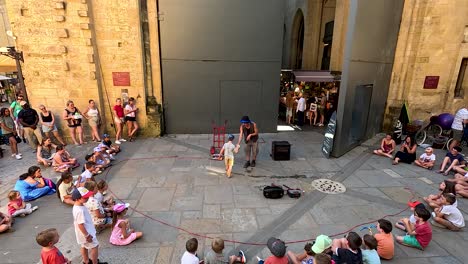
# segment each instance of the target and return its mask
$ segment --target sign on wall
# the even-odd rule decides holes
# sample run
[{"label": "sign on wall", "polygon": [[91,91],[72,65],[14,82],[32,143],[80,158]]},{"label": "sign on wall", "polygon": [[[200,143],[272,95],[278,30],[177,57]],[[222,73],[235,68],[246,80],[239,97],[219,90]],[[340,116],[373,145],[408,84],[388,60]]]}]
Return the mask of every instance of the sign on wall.
[{"label": "sign on wall", "polygon": [[436,89],[438,87],[439,77],[441,76],[426,76],[425,78],[424,85],[423,89]]},{"label": "sign on wall", "polygon": [[116,86],[130,86],[130,73],[128,72],[114,72],[112,73],[113,81],[113,85]]}]

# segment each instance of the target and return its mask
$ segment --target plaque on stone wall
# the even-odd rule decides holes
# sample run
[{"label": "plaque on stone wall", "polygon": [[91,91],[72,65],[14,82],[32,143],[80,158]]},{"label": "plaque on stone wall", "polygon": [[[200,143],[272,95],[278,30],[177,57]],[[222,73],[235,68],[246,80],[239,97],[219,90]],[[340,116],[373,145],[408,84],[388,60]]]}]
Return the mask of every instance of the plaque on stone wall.
[{"label": "plaque on stone wall", "polygon": [[436,89],[438,87],[439,77],[441,76],[426,76],[425,78],[424,85],[423,89]]},{"label": "plaque on stone wall", "polygon": [[113,85],[116,86],[130,86],[130,73],[128,72],[114,72],[112,73],[113,81]]}]

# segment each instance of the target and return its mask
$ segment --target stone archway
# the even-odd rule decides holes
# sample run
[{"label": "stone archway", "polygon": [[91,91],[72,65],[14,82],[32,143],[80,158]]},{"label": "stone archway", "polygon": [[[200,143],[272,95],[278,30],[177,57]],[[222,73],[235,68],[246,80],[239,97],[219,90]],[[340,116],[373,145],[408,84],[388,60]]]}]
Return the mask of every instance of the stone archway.
[{"label": "stone archway", "polygon": [[301,69],[302,67],[303,52],[304,40],[304,16],[302,10],[298,9],[296,13],[293,21],[291,41],[291,55],[290,59],[291,63],[291,69]]}]

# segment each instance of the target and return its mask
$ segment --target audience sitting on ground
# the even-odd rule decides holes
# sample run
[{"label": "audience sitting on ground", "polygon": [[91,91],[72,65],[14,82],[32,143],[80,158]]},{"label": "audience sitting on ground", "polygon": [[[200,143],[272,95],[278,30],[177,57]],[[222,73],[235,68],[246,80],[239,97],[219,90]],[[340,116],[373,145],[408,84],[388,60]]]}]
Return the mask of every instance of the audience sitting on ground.
[{"label": "audience sitting on ground", "polygon": [[[85,161],[87,162],[91,162],[94,164],[92,169],[90,169],[90,171],[93,175],[94,176],[98,174],[102,173],[102,172],[105,168],[104,166],[98,165],[95,162],[95,160],[94,153],[92,154],[87,154],[85,157]],[[82,172],[85,172],[86,168],[86,163],[85,163],[82,168]]]},{"label": "audience sitting on ground", "polygon": [[120,146],[116,144],[113,144],[111,140],[110,141],[110,136],[107,134],[103,134],[103,139],[100,145],[102,145],[106,146],[106,152],[110,154],[114,154],[114,155],[120,152]]},{"label": "audience sitting on ground", "polygon": [[14,220],[12,217],[1,212],[0,213],[0,233],[14,232],[15,230],[12,226],[14,222]]},{"label": "audience sitting on ground", "polygon": [[392,233],[391,233],[393,228],[391,222],[385,219],[379,219],[377,225],[377,229],[379,233],[374,235],[375,238],[377,242],[377,252],[379,256],[383,259],[389,260],[393,258],[394,254],[394,239]]},{"label": "audience sitting on ground", "polygon": [[464,176],[458,173],[457,172],[454,179],[449,179],[447,180],[455,183],[455,188],[456,194],[457,194],[465,198],[468,198],[468,173]]},{"label": "audience sitting on ground", "polygon": [[458,174],[463,177],[463,176],[468,177],[468,166],[466,166],[466,160],[464,163],[456,166],[453,166],[455,167],[451,170],[455,171],[456,175]]},{"label": "audience sitting on ground", "polygon": [[[446,176],[453,169],[457,166],[459,165],[463,165],[465,163],[463,155],[460,154],[462,151],[461,147],[455,146],[448,152],[447,153],[442,163],[439,173],[443,173]],[[448,165],[448,169],[445,169],[447,166]]]},{"label": "audience sitting on ground", "polygon": [[[286,254],[286,247],[284,241],[274,237],[270,237],[267,242],[267,246],[270,251],[272,255],[265,259],[263,263],[288,264],[289,262],[288,257]],[[243,252],[241,252],[242,254],[243,256]]]},{"label": "audience sitting on ground", "polygon": [[[426,209],[425,205],[418,201],[414,201],[414,202],[409,201],[408,204],[408,205],[410,208],[412,213],[411,214],[408,219],[410,224],[415,225],[416,223],[416,219],[414,213],[415,209],[419,207],[420,208]],[[396,227],[404,231],[405,232],[407,232],[406,227],[403,222],[403,219],[400,219],[399,221],[395,223],[395,227]]]},{"label": "audience sitting on ground", "polygon": [[405,140],[401,145],[400,150],[395,155],[395,157],[392,163],[394,165],[398,164],[400,161],[406,163],[410,164],[416,160],[416,153],[417,145],[412,137],[408,136]]},{"label": "audience sitting on ground", "polygon": [[102,204],[97,201],[94,197],[94,193],[96,189],[96,183],[93,181],[87,181],[83,186],[92,193],[89,197],[88,201],[84,204],[91,214],[93,223],[98,233],[103,230],[107,228],[112,226],[112,218],[110,212],[109,214],[104,211]]},{"label": "audience sitting on ground", "polygon": [[111,165],[110,163],[110,159],[108,155],[103,148],[99,147],[95,147],[93,150],[93,160],[96,164],[96,166],[99,166],[104,169],[105,168],[109,167]]},{"label": "audience sitting on ground", "polygon": [[224,240],[218,237],[213,239],[211,245],[211,249],[206,252],[204,259],[204,264],[212,264],[227,263],[232,264],[237,262],[237,263],[241,262],[242,264],[242,259],[239,257],[234,255],[229,257],[227,257],[224,253],[223,255],[224,245]]},{"label": "audience sitting on ground", "polygon": [[95,181],[92,171],[96,170],[94,169],[95,163],[91,161],[89,161],[84,164],[85,169],[78,177],[77,181],[75,182],[75,186],[79,187],[83,187],[87,181]]},{"label": "audience sitting on ground", "polygon": [[181,264],[198,264],[200,261],[196,253],[198,249],[198,241],[196,238],[192,238],[186,241],[186,250],[181,258]]},{"label": "audience sitting on ground", "polygon": [[37,155],[37,160],[40,165],[44,165],[46,167],[51,166],[53,162],[53,158],[55,154],[56,153],[51,153],[58,147],[54,144],[53,144],[50,138],[44,138],[42,142],[38,145],[37,150],[36,157]]},{"label": "audience sitting on ground", "polygon": [[445,180],[439,184],[439,187],[440,193],[436,195],[430,195],[427,197],[422,198],[426,201],[426,203],[432,208],[438,208],[442,206],[443,204],[443,194],[446,193],[451,193],[455,195],[457,194],[456,189],[455,190],[456,183],[452,181],[446,180]]},{"label": "audience sitting on ground", "polygon": [[61,173],[61,177],[57,183],[57,194],[62,203],[73,206],[74,202],[71,196],[72,192],[75,187],[73,184],[73,177],[71,173],[72,172],[66,171]]},{"label": "audience sitting on ground", "polygon": [[[19,176],[19,178],[15,185],[14,190],[19,191],[24,201],[29,201],[34,200],[46,195],[50,195],[55,193],[55,189],[53,187],[47,185],[42,177],[37,177],[37,172],[40,175],[40,168],[36,166],[32,166],[28,171],[28,173],[25,173]],[[37,168],[39,170],[33,171]],[[32,172],[34,173],[29,173]]]},{"label": "audience sitting on ground", "polygon": [[364,234],[363,238],[365,249],[362,250],[362,256],[363,264],[380,264],[381,262],[379,256],[377,252],[377,240],[373,236],[369,234]]},{"label": "audience sitting on ground", "polygon": [[51,228],[40,232],[36,237],[36,242],[42,247],[41,254],[41,259],[43,264],[71,264],[71,261],[64,257],[60,250],[55,246],[59,240],[59,234],[55,228]]},{"label": "audience sitting on ground", "polygon": [[109,197],[106,199],[104,199],[105,192],[106,192],[108,188],[108,184],[103,180],[102,180],[97,183],[97,191],[94,196],[96,200],[98,200],[103,206],[106,212],[107,211],[112,211],[112,208],[115,204],[113,197]]},{"label": "audience sitting on ground", "polygon": [[15,217],[19,216],[23,217],[30,214],[39,208],[36,206],[32,207],[30,203],[25,203],[21,197],[21,195],[19,191],[11,190],[8,195],[9,202],[7,205],[8,209],[8,213],[13,217]]},{"label": "audience sitting on ground", "polygon": [[320,254],[315,255],[314,260],[315,262],[313,263],[318,264],[330,264],[334,263],[331,258],[330,255],[324,253],[320,253]]},{"label": "audience sitting on ground", "polygon": [[418,166],[431,170],[432,170],[436,160],[436,157],[434,153],[433,155],[433,149],[432,147],[428,147],[425,149],[425,153],[421,154],[419,158],[420,159],[415,160],[415,164]]},{"label": "audience sitting on ground", "polygon": [[60,145],[56,147],[56,153],[54,157],[53,158],[53,166],[55,171],[58,172],[70,171],[79,166],[80,166],[76,159],[71,157],[71,156],[65,149],[62,145]]},{"label": "audience sitting on ground", "polygon": [[386,134],[385,138],[382,139],[379,149],[373,151],[373,153],[380,156],[384,156],[389,158],[393,158],[392,154],[394,151],[396,147],[396,143],[395,142],[390,134]]},{"label": "audience sitting on ground", "polygon": [[456,202],[456,196],[451,193],[444,193],[442,197],[443,201],[442,207],[435,209],[433,213],[433,220],[432,224],[439,227],[446,228],[453,231],[460,231],[465,225],[465,223],[463,215],[460,211],[455,204]]},{"label": "audience sitting on ground", "polygon": [[313,264],[315,255],[323,252],[327,253],[331,253],[332,240],[328,236],[324,235],[319,235],[312,244],[308,242],[304,247],[304,252],[297,254],[291,251],[288,251],[287,254],[289,258],[293,264]]},{"label": "audience sitting on ground", "polygon": [[407,231],[407,235],[403,236],[396,236],[397,242],[403,245],[416,248],[422,250],[427,247],[432,239],[432,231],[430,223],[428,221],[431,216],[430,212],[426,208],[416,207],[415,212],[416,223],[414,225],[410,223],[408,218],[403,219],[402,221]]},{"label": "audience sitting on ground", "polygon": [[362,239],[357,233],[353,232],[349,232],[345,238],[338,239],[334,239],[332,243],[333,259],[336,264],[362,264],[362,252],[360,248],[362,244]]},{"label": "audience sitting on ground", "polygon": [[109,242],[114,245],[122,246],[127,245],[140,238],[143,236],[143,232],[137,232],[133,229],[131,227],[129,220],[124,218],[128,210],[129,205],[128,203],[124,204],[120,203],[121,204],[116,204],[113,208],[112,227],[112,231]]}]

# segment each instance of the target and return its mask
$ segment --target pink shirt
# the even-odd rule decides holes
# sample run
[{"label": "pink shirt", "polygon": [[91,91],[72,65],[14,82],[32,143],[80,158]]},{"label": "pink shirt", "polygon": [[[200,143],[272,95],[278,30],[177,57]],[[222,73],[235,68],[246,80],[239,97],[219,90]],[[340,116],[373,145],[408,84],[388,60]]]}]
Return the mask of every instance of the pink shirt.
[{"label": "pink shirt", "polygon": [[115,110],[118,118],[123,118],[124,116],[124,110],[122,106],[120,105],[114,105],[113,109]]},{"label": "pink shirt", "polygon": [[19,208],[23,202],[22,198],[18,198],[18,199],[11,201],[8,203],[8,213],[11,215],[17,211],[19,209],[15,209],[13,206],[15,203]]}]

